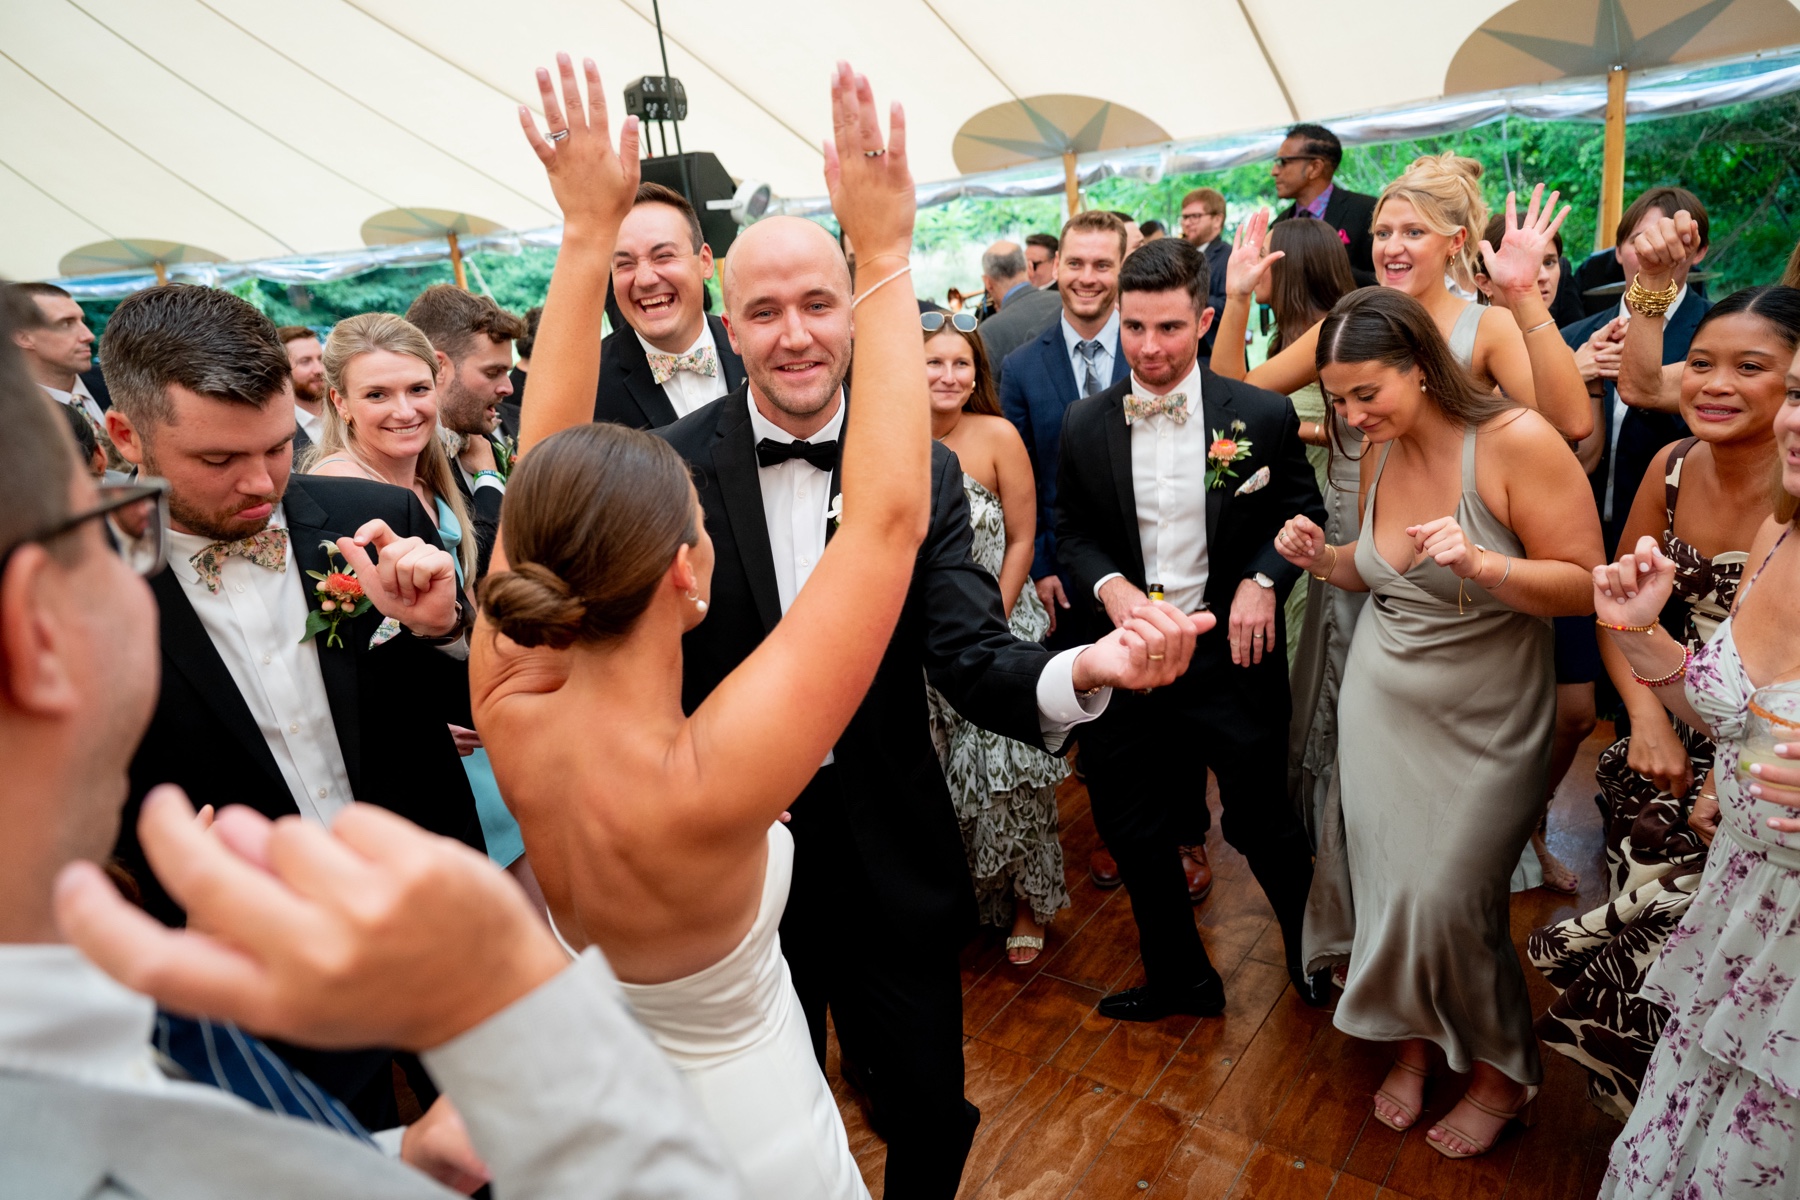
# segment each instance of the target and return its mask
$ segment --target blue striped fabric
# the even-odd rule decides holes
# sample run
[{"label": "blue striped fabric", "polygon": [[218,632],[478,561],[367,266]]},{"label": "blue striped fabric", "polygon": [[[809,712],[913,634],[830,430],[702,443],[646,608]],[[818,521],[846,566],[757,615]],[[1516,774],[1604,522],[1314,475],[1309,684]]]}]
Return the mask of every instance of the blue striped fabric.
[{"label": "blue striped fabric", "polygon": [[345,1107],[302,1074],[289,1067],[263,1043],[230,1023],[186,1018],[159,1009],[152,1039],[155,1050],[194,1082],[219,1088],[265,1110],[327,1127],[372,1146],[376,1145],[367,1131]]}]

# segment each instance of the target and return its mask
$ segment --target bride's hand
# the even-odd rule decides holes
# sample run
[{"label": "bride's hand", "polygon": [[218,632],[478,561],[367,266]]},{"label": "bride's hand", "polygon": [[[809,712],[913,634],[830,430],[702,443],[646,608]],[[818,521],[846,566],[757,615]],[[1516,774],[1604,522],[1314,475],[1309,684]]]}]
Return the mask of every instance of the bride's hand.
[{"label": "bride's hand", "polygon": [[863,264],[888,255],[904,258],[910,255],[916,207],[914,187],[906,151],[906,125],[902,106],[896,101],[890,107],[888,141],[884,143],[869,81],[841,61],[832,79],[833,138],[824,144],[826,182],[835,216]]}]

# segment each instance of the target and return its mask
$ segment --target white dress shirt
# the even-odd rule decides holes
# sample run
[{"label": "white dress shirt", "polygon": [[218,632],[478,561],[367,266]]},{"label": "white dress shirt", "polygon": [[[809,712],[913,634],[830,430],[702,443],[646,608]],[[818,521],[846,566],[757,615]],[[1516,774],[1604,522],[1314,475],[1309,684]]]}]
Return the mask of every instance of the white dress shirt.
[{"label": "white dress shirt", "polygon": [[[1617,448],[1624,419],[1632,407],[1617,397],[1615,389],[1615,397],[1610,416],[1610,446],[1614,452],[1608,455],[1606,484],[1603,495],[1602,518],[1610,521],[1614,515],[1614,501],[1616,477]],[[1665,328],[1689,293],[1685,281],[1664,315]],[[1633,314],[1622,299],[1617,314],[1629,322]]]},{"label": "white dress shirt", "polygon": [[[679,418],[683,417],[727,393],[725,374],[709,321],[702,320],[699,338],[683,353],[692,354],[704,348],[712,348],[716,366],[715,375],[710,378],[691,371],[679,370],[661,386]],[[667,353],[656,348],[633,330],[647,355]]]},{"label": "white dress shirt", "polygon": [[[1119,345],[1119,314],[1116,307],[1110,314],[1107,322],[1092,340],[1098,341],[1101,348],[1092,361],[1101,391],[1112,384],[1115,358]],[[1074,374],[1077,392],[1081,393],[1087,368],[1087,361],[1077,350],[1077,344],[1086,339],[1072,326],[1065,311],[1059,318],[1065,346]]]},{"label": "white dress shirt", "polygon": [[[1163,413],[1137,421],[1129,427],[1133,482],[1141,549],[1148,583],[1160,584],[1166,600],[1183,612],[1195,612],[1203,605],[1209,570],[1205,484],[1210,433],[1206,427],[1201,394],[1202,374],[1197,361],[1187,377],[1168,392],[1187,395],[1189,418],[1180,425]],[[1134,394],[1158,395],[1133,374],[1130,380]],[[1121,575],[1114,571],[1095,584],[1095,597],[1106,582]]]},{"label": "white dress shirt", "polygon": [[65,391],[45,386],[43,389],[52,399],[61,404],[76,408],[81,411],[104,432],[105,428],[105,416],[97,401],[88,390],[84,380],[77,376],[72,391]]},{"label": "white dress shirt", "polygon": [[[782,613],[786,614],[823,553],[826,544],[827,514],[832,506],[831,475],[798,458],[759,469],[759,479]],[[1049,752],[1058,753],[1070,729],[1103,713],[1110,698],[1110,688],[1089,697],[1078,696],[1071,681],[1074,662],[1084,646],[1055,655],[1038,679],[1037,694],[1041,729]],[[752,396],[747,395],[753,439],[787,442],[798,440],[762,415]],[[812,442],[840,439],[845,413],[842,403],[827,425],[805,440]],[[834,761],[834,754],[827,754],[826,765]]]},{"label": "white dress shirt", "polygon": [[296,422],[297,426],[315,446],[321,443],[323,436],[323,413],[315,415],[297,403],[295,407]]},{"label": "white dress shirt", "polygon": [[[328,827],[333,816],[354,799],[318,659],[317,639],[301,640],[309,609],[305,588],[309,583],[290,546],[284,572],[277,573],[234,555],[222,562],[220,591],[213,593],[201,581],[189,558],[211,544],[211,539],[169,530],[168,562],[260,729],[301,815]],[[284,510],[277,505],[270,526],[285,526]]]},{"label": "white dress shirt", "polygon": [[[177,1087],[157,1066],[150,1040],[156,1010],[152,1000],[126,989],[85,959],[73,946],[61,944],[0,944],[0,1070],[57,1077],[99,1087],[158,1092]],[[237,1101],[213,1088],[197,1088],[194,1094],[212,1093],[229,1103]]]}]

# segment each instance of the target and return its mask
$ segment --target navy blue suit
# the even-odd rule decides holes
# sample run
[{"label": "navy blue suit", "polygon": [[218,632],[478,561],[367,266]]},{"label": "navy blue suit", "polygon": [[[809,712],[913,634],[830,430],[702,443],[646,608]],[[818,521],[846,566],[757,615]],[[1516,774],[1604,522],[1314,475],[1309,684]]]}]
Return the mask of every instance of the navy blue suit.
[{"label": "navy blue suit", "polygon": [[[1630,407],[1624,415],[1615,446],[1612,431],[1614,415],[1620,401],[1613,381],[1604,381],[1600,423],[1605,441],[1601,460],[1589,479],[1601,514],[1606,553],[1609,560],[1616,554],[1619,539],[1638,489],[1653,458],[1661,448],[1690,434],[1680,415]],[[1685,361],[1694,332],[1712,303],[1691,289],[1664,326],[1663,364]],[[1567,345],[1576,350],[1617,314],[1616,308],[1610,308],[1560,330]],[[1605,498],[1609,469],[1612,475],[1614,502],[1610,518],[1605,511]]]},{"label": "navy blue suit", "polygon": [[[1007,356],[1001,373],[1000,400],[1004,415],[1018,428],[1032,461],[1037,494],[1037,518],[1032,580],[1056,574],[1072,601],[1076,602],[1071,575],[1058,561],[1056,553],[1056,489],[1064,413],[1081,395],[1059,317],[1044,332]],[[1115,340],[1112,373],[1105,387],[1128,377],[1129,366]],[[1077,603],[1076,612],[1088,607]]]}]

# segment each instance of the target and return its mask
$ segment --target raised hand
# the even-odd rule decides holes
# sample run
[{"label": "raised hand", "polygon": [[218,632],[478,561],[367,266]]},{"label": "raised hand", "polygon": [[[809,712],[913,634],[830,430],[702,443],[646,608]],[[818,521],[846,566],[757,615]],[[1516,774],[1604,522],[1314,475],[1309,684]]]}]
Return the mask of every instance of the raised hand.
[{"label": "raised hand", "polygon": [[1289,562],[1311,572],[1325,553],[1326,538],[1323,530],[1305,514],[1298,514],[1287,521],[1274,539],[1274,545],[1278,553]]},{"label": "raised hand", "polygon": [[1464,580],[1471,578],[1478,573],[1482,564],[1482,557],[1466,539],[1464,532],[1454,517],[1446,516],[1427,523],[1407,527],[1406,534],[1413,542],[1415,554],[1419,560],[1428,557]]},{"label": "raised hand", "polygon": [[1640,539],[1635,551],[1622,555],[1616,563],[1598,566],[1593,569],[1595,592],[1596,619],[1604,624],[1630,626],[1655,625],[1672,591],[1675,571],[1674,562],[1664,555],[1656,539],[1647,535]]},{"label": "raised hand", "polygon": [[1665,217],[1639,231],[1633,238],[1633,246],[1638,262],[1638,283],[1652,291],[1664,290],[1673,280],[1675,275],[1698,251],[1700,243],[1699,226],[1690,213],[1680,209],[1672,218]]},{"label": "raised hand", "polygon": [[832,78],[833,138],[824,144],[825,176],[834,214],[855,248],[860,265],[888,255],[906,257],[910,254],[917,198],[906,153],[906,125],[902,106],[897,102],[890,104],[888,140],[884,143],[869,81],[840,61]]},{"label": "raised hand", "polygon": [[1537,295],[1536,277],[1546,255],[1554,246],[1554,237],[1571,209],[1566,204],[1559,213],[1555,211],[1560,192],[1553,191],[1544,199],[1544,185],[1540,183],[1532,191],[1528,210],[1522,219],[1518,216],[1515,193],[1509,191],[1506,207],[1506,231],[1498,248],[1483,240],[1479,247],[1497,302],[1509,305],[1517,298]]},{"label": "raised hand", "polygon": [[521,104],[517,112],[525,135],[546,170],[555,199],[564,216],[565,225],[588,225],[614,231],[631,207],[640,182],[638,118],[626,117],[617,150],[612,145],[604,90],[593,59],[582,61],[589,95],[584,103],[569,54],[557,53],[562,96],[560,103],[548,70],[538,67],[536,75],[549,136],[541,134],[529,109]]},{"label": "raised hand", "polygon": [[[459,623],[458,594],[454,561],[448,553],[415,537],[400,537],[382,520],[369,521],[352,537],[339,538],[336,544],[375,608],[416,634],[427,637],[439,637],[451,633]],[[379,553],[379,562],[373,561],[366,547]]]},{"label": "raised hand", "polygon": [[568,962],[517,886],[483,856],[380,809],[358,803],[340,812],[329,833],[294,816],[273,823],[243,806],[225,808],[210,834],[198,829],[181,789],[163,785],[146,797],[138,825],[143,848],[160,881],[191,916],[188,929],[168,929],[126,901],[93,862],[74,861],[57,876],[54,899],[59,926],[69,941],[121,983],[178,1012],[230,1019],[259,1034],[326,1048],[383,1045],[428,1050],[473,1027],[556,975]]},{"label": "raised hand", "polygon": [[1233,240],[1233,248],[1227,263],[1226,292],[1228,297],[1253,299],[1258,284],[1272,265],[1286,255],[1281,251],[1265,252],[1271,212],[1265,207],[1251,214],[1239,225]]}]

